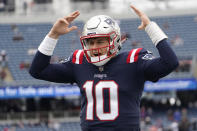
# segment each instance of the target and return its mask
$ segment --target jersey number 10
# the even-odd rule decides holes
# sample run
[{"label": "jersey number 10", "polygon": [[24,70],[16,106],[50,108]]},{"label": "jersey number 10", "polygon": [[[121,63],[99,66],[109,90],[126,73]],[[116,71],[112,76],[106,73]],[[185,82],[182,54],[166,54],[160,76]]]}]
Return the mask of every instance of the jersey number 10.
[{"label": "jersey number 10", "polygon": [[[103,81],[99,81],[93,88],[93,85],[94,81],[86,81],[83,87],[85,90],[87,102],[86,111],[86,120],[93,120],[94,116],[93,118],[94,111],[99,120],[104,121],[112,121],[116,119],[119,115],[119,102],[118,87],[117,83],[114,81],[109,80],[105,80]],[[108,89],[109,91],[109,112],[104,112],[104,102],[103,91],[104,89]],[[93,93],[95,93],[95,97],[93,97]],[[94,103],[95,105],[95,111],[94,108]]]}]

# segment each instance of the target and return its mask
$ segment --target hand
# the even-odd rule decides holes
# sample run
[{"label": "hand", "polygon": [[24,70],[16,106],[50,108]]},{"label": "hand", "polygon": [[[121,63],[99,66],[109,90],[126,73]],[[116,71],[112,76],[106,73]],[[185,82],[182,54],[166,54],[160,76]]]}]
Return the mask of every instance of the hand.
[{"label": "hand", "polygon": [[57,20],[53,26],[48,34],[49,37],[56,39],[58,39],[60,35],[63,35],[68,33],[72,31],[77,29],[77,26],[75,26],[69,27],[70,23],[80,15],[80,12],[78,11],[76,11],[74,12],[69,15],[64,17]]},{"label": "hand", "polygon": [[147,15],[135,7],[136,6],[131,5],[130,6],[140,18],[141,20],[141,25],[139,26],[138,27],[139,30],[144,30],[146,26],[150,23],[150,20]]}]

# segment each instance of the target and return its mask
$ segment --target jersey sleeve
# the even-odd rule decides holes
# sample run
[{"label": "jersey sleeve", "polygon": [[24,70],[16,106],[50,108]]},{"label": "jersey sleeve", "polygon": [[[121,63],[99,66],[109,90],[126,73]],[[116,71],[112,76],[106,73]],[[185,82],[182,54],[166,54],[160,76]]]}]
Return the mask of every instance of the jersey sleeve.
[{"label": "jersey sleeve", "polygon": [[171,48],[166,40],[165,39],[161,41],[160,41],[157,46],[156,46],[159,52],[160,57],[156,58],[154,57],[152,53],[144,49],[141,49],[138,55],[139,58],[137,63],[139,68],[141,72],[142,71],[145,77],[145,80],[147,80],[155,82],[159,80],[161,78],[167,75],[173,71],[173,70],[177,68],[178,64],[178,60],[174,52]]},{"label": "jersey sleeve", "polygon": [[35,56],[33,60],[29,71],[30,75],[37,79],[51,81],[51,82],[64,83],[73,83],[75,82],[73,70],[73,66],[72,62],[70,58],[66,60],[56,64],[50,64],[50,62],[51,56],[49,56],[45,55],[38,51]]}]

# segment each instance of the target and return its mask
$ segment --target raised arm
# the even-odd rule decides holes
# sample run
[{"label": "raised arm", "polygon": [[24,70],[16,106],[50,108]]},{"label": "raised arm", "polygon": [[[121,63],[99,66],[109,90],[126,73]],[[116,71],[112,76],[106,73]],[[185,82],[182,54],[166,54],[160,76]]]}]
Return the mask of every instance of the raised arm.
[{"label": "raised arm", "polygon": [[167,41],[167,37],[168,38],[165,34],[159,27],[155,22],[151,21],[150,20],[147,15],[135,7],[131,5],[131,7],[139,17],[141,20],[141,24],[138,28],[138,29],[146,31],[153,43],[156,47],[157,48],[160,55],[160,57],[158,58],[153,58],[149,52],[144,50],[142,50],[139,54],[140,59],[138,63],[139,63],[139,67],[144,73],[146,81],[147,80],[153,81],[157,81],[158,79],[167,75],[177,68],[178,64],[178,60],[174,52],[169,45]]},{"label": "raised arm", "polygon": [[58,64],[50,64],[50,60],[58,40],[59,36],[69,33],[69,32],[74,30],[78,28],[75,26],[69,27],[70,23],[76,18],[80,15],[79,11],[75,11],[69,15],[64,17],[57,20],[46,37],[44,39],[40,45],[36,54],[32,62],[29,72],[34,78],[44,80],[55,82],[73,83],[75,81],[73,73],[72,62],[70,61]]}]

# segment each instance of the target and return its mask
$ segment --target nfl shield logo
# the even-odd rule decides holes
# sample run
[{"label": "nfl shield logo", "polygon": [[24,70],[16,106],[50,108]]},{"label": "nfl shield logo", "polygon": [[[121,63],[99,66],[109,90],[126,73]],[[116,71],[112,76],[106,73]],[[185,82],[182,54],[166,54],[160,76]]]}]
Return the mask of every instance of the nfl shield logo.
[{"label": "nfl shield logo", "polygon": [[100,72],[104,71],[104,67],[102,66],[100,66],[99,69]]}]

